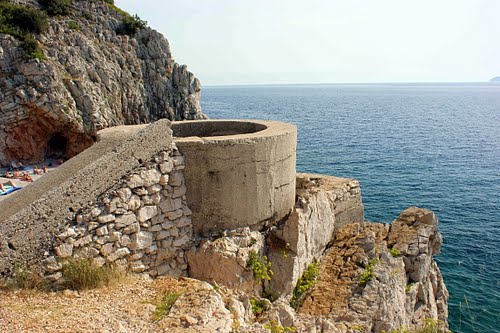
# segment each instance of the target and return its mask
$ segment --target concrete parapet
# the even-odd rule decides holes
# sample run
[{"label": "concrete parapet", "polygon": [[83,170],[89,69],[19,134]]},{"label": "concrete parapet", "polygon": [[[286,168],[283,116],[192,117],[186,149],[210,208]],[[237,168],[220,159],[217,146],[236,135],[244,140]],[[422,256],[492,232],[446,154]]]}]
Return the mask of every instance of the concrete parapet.
[{"label": "concrete parapet", "polygon": [[246,227],[257,229],[265,222],[280,220],[290,212],[295,200],[296,127],[290,124],[272,121],[209,120],[205,121],[173,122],[172,127],[175,142],[179,150],[186,159],[186,166],[184,172],[186,180],[188,205],[194,211],[192,216],[194,231],[199,234],[206,234],[216,231]]}]

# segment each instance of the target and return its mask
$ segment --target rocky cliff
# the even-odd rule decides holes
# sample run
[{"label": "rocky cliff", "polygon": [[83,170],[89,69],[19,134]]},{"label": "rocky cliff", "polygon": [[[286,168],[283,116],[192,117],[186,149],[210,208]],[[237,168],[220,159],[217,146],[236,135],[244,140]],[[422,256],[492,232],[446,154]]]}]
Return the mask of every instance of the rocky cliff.
[{"label": "rocky cliff", "polygon": [[[0,34],[0,164],[4,165],[14,159],[26,162],[40,160],[47,156],[56,158],[73,156],[92,144],[96,131],[109,126],[146,123],[162,118],[175,119],[205,119],[200,108],[200,82],[185,66],[177,64],[173,58],[168,41],[159,33],[149,28],[135,27],[130,31],[124,31],[124,20],[132,18],[107,1],[73,1],[63,15],[49,16],[46,30],[34,35],[38,42],[37,53],[27,54],[25,41],[11,34]],[[26,7],[35,8],[45,15],[38,2],[30,0],[16,1]]]}]

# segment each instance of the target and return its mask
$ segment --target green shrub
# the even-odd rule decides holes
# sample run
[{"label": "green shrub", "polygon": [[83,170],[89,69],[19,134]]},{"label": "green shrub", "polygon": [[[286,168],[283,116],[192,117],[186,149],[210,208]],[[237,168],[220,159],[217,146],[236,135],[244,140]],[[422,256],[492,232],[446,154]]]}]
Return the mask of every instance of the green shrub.
[{"label": "green shrub", "polygon": [[139,31],[139,30],[143,29],[147,27],[147,22],[143,20],[140,19],[138,15],[133,15],[133,16],[126,14],[128,15],[123,15],[123,19],[122,23],[119,28],[118,27],[117,33],[127,35],[132,35]]},{"label": "green shrub", "polygon": [[[447,333],[451,332],[445,326],[442,321],[438,320],[437,321],[433,319],[425,319],[422,325],[418,327],[418,328],[414,330],[410,330],[408,327],[404,328],[405,327],[399,327],[401,328],[391,330],[390,333]],[[385,331],[382,332],[385,333]]]},{"label": "green shrub", "polygon": [[52,16],[61,15],[66,15],[70,14],[71,10],[71,0],[37,0],[47,13]]},{"label": "green shrub", "polygon": [[124,272],[117,269],[118,268],[107,266],[97,267],[94,263],[92,259],[71,259],[63,264],[62,271],[64,280],[63,284],[66,288],[82,290],[106,286],[118,280],[123,277]]},{"label": "green shrub", "polygon": [[68,28],[74,30],[79,30],[81,29],[78,23],[73,21],[70,21],[68,24]]},{"label": "green shrub", "polygon": [[397,249],[393,247],[388,250],[390,254],[394,257],[397,257],[401,255],[401,252]]},{"label": "green shrub", "polygon": [[370,281],[374,278],[376,277],[373,271],[375,265],[381,262],[377,259],[371,259],[365,269],[365,270],[361,276],[359,281],[358,284],[360,286],[364,286]]},{"label": "green shrub", "polygon": [[4,1],[0,3],[0,33],[3,33],[11,35],[22,41],[21,45],[25,51],[27,58],[36,58],[41,60],[45,58],[36,40],[31,34],[34,33],[36,34],[44,32],[48,27],[48,23],[47,16],[39,10],[21,5],[13,5]]},{"label": "green shrub", "polygon": [[317,277],[319,273],[319,262],[312,262],[307,268],[304,272],[302,276],[298,281],[293,291],[293,295],[290,304],[292,308],[297,309],[302,303],[307,292],[313,287],[316,282]]},{"label": "green shrub", "polygon": [[87,11],[82,11],[82,17],[86,19],[91,21],[93,20],[93,16]]},{"label": "green shrub", "polygon": [[38,41],[32,36],[28,34],[26,34],[23,39],[21,46],[22,46],[26,53],[26,57],[29,59],[33,59],[44,60],[45,56],[43,52],[39,46]]},{"label": "green shrub", "polygon": [[280,333],[295,332],[298,330],[295,328],[286,326],[284,327],[278,324],[278,322],[274,320],[271,320],[270,322],[264,325],[264,328],[269,330],[270,333]]},{"label": "green shrub", "polygon": [[47,17],[44,13],[37,9],[21,5],[15,5],[5,2],[0,2],[0,32],[10,34],[20,39],[25,33],[43,33],[48,27],[48,22]]},{"label": "green shrub", "polygon": [[267,308],[267,302],[264,300],[260,300],[251,298],[250,301],[252,309],[253,314],[256,316],[258,316],[262,314]]},{"label": "green shrub", "polygon": [[164,294],[164,295],[156,306],[154,313],[152,315],[152,320],[154,321],[158,321],[162,319],[169,314],[170,311],[172,307],[177,300],[182,294],[180,293],[172,292],[168,292]]},{"label": "green shrub", "polygon": [[412,283],[407,284],[405,288],[405,291],[406,293],[410,291],[414,285],[413,281]]},{"label": "green shrub", "polygon": [[260,285],[265,280],[270,280],[273,273],[271,269],[271,264],[266,256],[260,256],[256,251],[251,251],[249,255],[249,259],[247,265],[247,266],[252,269],[255,278]]}]

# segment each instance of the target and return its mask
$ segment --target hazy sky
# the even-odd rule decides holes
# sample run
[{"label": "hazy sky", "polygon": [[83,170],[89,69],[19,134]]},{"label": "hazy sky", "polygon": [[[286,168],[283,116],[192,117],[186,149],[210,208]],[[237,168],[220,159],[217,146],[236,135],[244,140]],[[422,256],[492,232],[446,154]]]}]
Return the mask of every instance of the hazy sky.
[{"label": "hazy sky", "polygon": [[500,76],[500,0],[282,0],[116,0],[117,5],[132,14],[136,13],[168,38],[175,60],[186,65],[205,85],[226,84],[371,82],[487,81],[494,76]]}]

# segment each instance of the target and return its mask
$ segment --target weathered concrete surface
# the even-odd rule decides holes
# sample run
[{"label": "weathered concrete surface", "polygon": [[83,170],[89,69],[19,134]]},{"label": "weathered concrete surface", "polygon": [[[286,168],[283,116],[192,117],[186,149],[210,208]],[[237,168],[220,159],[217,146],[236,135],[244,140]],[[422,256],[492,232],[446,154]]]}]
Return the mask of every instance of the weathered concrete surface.
[{"label": "weathered concrete surface", "polygon": [[121,126],[99,132],[99,142],[34,183],[19,191],[0,203],[0,275],[5,275],[12,271],[16,264],[31,263],[51,249],[55,236],[74,218],[76,212],[89,205],[89,201],[103,193],[140,164],[161,151],[172,151],[172,139],[169,120],[161,120],[149,126]]},{"label": "weathered concrete surface", "polygon": [[356,180],[322,175],[298,173],[296,183],[297,200],[294,209],[286,221],[274,231],[269,239],[269,258],[272,264],[274,273],[271,284],[274,291],[287,294],[292,291],[297,281],[309,264],[321,257],[334,238],[335,232],[347,223],[364,223],[364,212],[359,184]]},{"label": "weathered concrete surface", "polygon": [[[173,122],[174,137],[177,126],[197,126],[196,131],[190,132],[196,136],[175,138],[175,143],[186,159],[185,175],[188,193],[188,203],[193,212],[193,225],[195,233],[208,234],[212,232],[249,226],[254,229],[258,229],[269,220],[277,221],[286,216],[294,205],[295,195],[296,127],[285,123],[270,121],[238,121],[219,120],[215,121],[195,121],[185,124]],[[256,132],[249,133],[249,122],[254,123]],[[182,129],[180,135],[191,135],[188,130]]]}]

